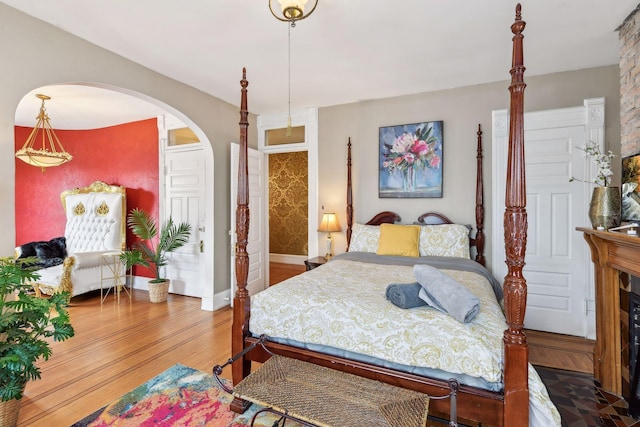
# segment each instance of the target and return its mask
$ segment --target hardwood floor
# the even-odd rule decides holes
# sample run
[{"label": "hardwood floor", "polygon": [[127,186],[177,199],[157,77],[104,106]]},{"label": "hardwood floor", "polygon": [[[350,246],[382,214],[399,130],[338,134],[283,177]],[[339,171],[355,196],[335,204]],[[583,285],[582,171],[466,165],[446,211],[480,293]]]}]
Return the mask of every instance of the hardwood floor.
[{"label": "hardwood floor", "polygon": [[306,269],[304,264],[299,265],[295,264],[275,263],[273,261],[270,265],[270,276],[269,274],[270,281],[270,285],[273,285],[293,276],[303,273]]},{"label": "hardwood floor", "polygon": [[[230,356],[231,308],[225,308],[212,313],[200,310],[200,299],[171,295],[167,303],[149,304],[147,292],[135,290],[131,304],[125,297],[118,305],[109,297],[101,307],[99,294],[76,297],[69,308],[76,336],[65,342],[53,344],[53,356],[47,361],[41,361],[42,379],[28,383],[21,405],[19,426],[68,426],[177,363],[208,372],[217,364],[223,364]],[[532,363],[565,369],[588,370],[593,366],[593,343],[579,338],[528,331]],[[290,269],[290,274],[299,274],[305,266]],[[226,368],[222,376],[230,379],[230,369]]]},{"label": "hardwood floor", "polygon": [[[199,299],[174,295],[170,295],[167,303],[152,304],[148,302],[148,294],[143,291],[134,291],[132,303],[123,298],[119,305],[109,298],[101,307],[99,294],[76,297],[69,308],[76,335],[66,342],[53,343],[53,357],[39,364],[42,370],[42,379],[28,383],[21,405],[19,426],[68,426],[177,363],[210,373],[214,364],[223,364],[230,356],[230,342],[231,310],[227,308],[215,312],[201,311]],[[226,369],[222,376],[230,378],[230,369]]]},{"label": "hardwood floor", "polygon": [[595,341],[577,337],[537,331],[527,330],[526,333],[529,346],[529,355],[531,363],[535,365],[584,373],[593,374],[594,362],[594,353]]}]

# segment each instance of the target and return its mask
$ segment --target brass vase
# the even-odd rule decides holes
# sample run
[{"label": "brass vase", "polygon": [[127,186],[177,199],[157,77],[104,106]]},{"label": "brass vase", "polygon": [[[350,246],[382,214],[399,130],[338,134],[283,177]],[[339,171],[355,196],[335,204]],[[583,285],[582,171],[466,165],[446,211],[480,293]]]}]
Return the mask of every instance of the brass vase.
[{"label": "brass vase", "polygon": [[610,228],[619,226],[621,219],[621,195],[619,187],[595,187],[593,192],[589,210],[589,218],[593,228],[603,227],[605,230]]}]

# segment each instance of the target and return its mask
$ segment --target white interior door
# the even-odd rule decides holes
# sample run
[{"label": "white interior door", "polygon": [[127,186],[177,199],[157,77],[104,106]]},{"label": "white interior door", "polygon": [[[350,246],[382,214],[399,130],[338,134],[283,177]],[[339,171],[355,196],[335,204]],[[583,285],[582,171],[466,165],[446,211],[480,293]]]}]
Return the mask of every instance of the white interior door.
[{"label": "white interior door", "polygon": [[[269,283],[268,272],[268,246],[267,223],[268,219],[266,203],[268,199],[267,194],[265,156],[262,152],[248,147],[248,170],[250,222],[247,249],[249,257],[249,268],[247,282],[247,286],[250,296],[267,288]],[[238,169],[239,145],[232,142],[231,147],[230,171],[231,193],[231,210],[230,214],[231,222],[230,238],[231,244],[231,303],[235,294],[236,288],[235,261],[237,188],[238,182]]]},{"label": "white interior door", "polygon": [[[586,225],[591,185],[569,180],[572,176],[589,179],[590,173],[587,159],[577,147],[583,147],[588,140],[601,142],[604,130],[604,99],[598,99],[601,116],[589,117],[588,106],[576,108],[538,112],[525,114],[525,151],[528,227],[526,262],[523,272],[528,285],[528,296],[525,320],[525,328],[585,337],[589,335],[594,319],[589,317],[588,308],[594,297],[592,270],[588,246],[576,227]],[[493,182],[494,206],[493,257],[494,275],[502,282],[507,272],[507,267],[504,263],[504,239],[502,221],[504,210],[508,130],[499,125],[508,123],[507,111],[494,112],[494,177]],[[594,120],[600,123],[599,129]]]},{"label": "white interior door", "polygon": [[200,149],[181,149],[167,148],[165,155],[166,174],[165,181],[165,218],[171,216],[174,222],[188,222],[191,226],[192,231],[188,244],[169,255],[170,262],[166,269],[166,277],[171,279],[170,292],[195,297],[203,297],[205,286],[203,273],[204,269],[205,215],[204,197],[205,179],[205,164],[204,151]]}]

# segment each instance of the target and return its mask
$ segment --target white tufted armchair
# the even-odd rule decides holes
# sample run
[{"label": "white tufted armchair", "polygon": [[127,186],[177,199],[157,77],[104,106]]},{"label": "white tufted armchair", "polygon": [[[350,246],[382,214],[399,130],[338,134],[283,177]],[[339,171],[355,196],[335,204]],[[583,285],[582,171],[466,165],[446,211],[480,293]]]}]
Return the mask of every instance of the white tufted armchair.
[{"label": "white tufted armchair", "polygon": [[[120,252],[126,248],[126,193],[124,187],[112,186],[98,180],[87,187],[64,191],[61,195],[62,204],[67,218],[65,232],[67,256],[62,264],[38,270],[40,278],[34,285],[36,293],[52,294],[59,291],[69,291],[74,296],[101,288],[103,257],[106,253]],[[124,276],[124,265],[120,264],[120,275]],[[20,248],[15,249],[19,256]]]}]

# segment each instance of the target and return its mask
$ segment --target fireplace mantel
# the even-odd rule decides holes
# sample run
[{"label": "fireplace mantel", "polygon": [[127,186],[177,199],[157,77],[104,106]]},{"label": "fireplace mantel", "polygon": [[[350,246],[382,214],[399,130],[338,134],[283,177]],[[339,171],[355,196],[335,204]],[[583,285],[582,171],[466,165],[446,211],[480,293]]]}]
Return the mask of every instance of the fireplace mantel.
[{"label": "fireplace mantel", "polygon": [[596,341],[594,363],[594,377],[601,383],[603,388],[621,396],[623,391],[622,383],[620,297],[620,272],[640,277],[640,237],[626,234],[625,229],[621,232],[602,231],[580,227],[576,229],[582,232],[591,250],[591,257],[594,264],[595,280],[596,315]]}]

